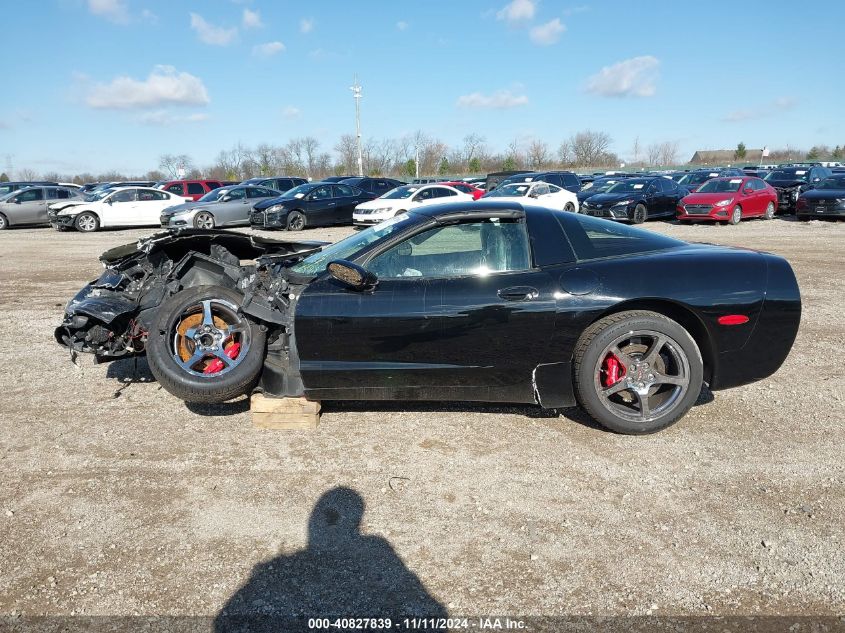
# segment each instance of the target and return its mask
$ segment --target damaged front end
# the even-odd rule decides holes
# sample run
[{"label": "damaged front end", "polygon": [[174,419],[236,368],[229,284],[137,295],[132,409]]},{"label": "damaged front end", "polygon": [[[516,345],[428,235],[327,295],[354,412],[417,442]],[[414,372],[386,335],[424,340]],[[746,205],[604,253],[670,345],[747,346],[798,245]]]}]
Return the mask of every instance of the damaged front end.
[{"label": "damaged front end", "polygon": [[286,317],[289,299],[283,294],[289,283],[279,272],[309,254],[320,250],[326,243],[313,241],[279,241],[230,231],[189,229],[185,228],[158,233],[137,242],[108,250],[100,258],[106,268],[101,276],[87,285],[67,304],[63,322],[55,331],[56,342],[73,351],[92,353],[98,363],[144,352],[148,332],[163,300],[189,287],[212,285],[228,287],[244,294],[243,311],[260,320],[283,325]]}]

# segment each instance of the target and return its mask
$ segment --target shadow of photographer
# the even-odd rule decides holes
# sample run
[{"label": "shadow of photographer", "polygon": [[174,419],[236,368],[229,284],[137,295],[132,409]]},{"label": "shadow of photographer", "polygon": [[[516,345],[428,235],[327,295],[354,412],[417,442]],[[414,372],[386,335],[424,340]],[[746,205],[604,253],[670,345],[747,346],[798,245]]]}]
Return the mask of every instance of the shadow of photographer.
[{"label": "shadow of photographer", "polygon": [[336,487],[323,494],[315,505],[309,519],[307,548],[290,555],[281,555],[255,566],[249,579],[227,602],[216,617],[214,630],[218,632],[291,631],[308,630],[309,618],[390,618],[395,623],[406,617],[445,618],[448,612],[427,590],[418,577],[408,569],[387,540],[379,536],[363,535],[360,530],[365,504],[359,493],[347,487]]}]

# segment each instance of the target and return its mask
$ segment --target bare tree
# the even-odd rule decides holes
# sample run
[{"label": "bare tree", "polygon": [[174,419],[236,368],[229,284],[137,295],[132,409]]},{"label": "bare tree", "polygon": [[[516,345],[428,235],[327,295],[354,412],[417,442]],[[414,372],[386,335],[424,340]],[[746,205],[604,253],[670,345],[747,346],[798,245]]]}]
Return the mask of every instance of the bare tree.
[{"label": "bare tree", "polygon": [[174,155],[176,154],[162,154],[159,159],[159,168],[172,178],[178,178],[180,169],[187,171],[192,168],[192,159],[186,154]]},{"label": "bare tree", "polygon": [[574,161],[578,165],[587,166],[603,164],[607,164],[606,156],[612,140],[610,136],[603,132],[595,132],[588,130],[575,134],[570,140]]},{"label": "bare tree", "polygon": [[253,153],[253,155],[259,175],[266,176],[274,175],[276,171],[276,152],[275,148],[268,144],[259,144]]},{"label": "bare tree", "polygon": [[567,141],[562,142],[558,150],[558,156],[561,163],[565,165],[570,165],[574,163],[574,155],[573,148],[572,144],[570,140],[565,140]]},{"label": "bare tree", "polygon": [[660,163],[665,166],[671,166],[678,163],[679,144],[678,141],[666,141],[660,144]]},{"label": "bare tree", "polygon": [[529,165],[532,169],[539,170],[543,168],[550,160],[550,155],[548,145],[543,141],[539,139],[532,139],[529,143],[527,149],[527,160]]},{"label": "bare tree", "polygon": [[475,158],[479,158],[486,153],[486,138],[483,136],[476,133],[472,133],[465,136],[463,140],[463,151],[462,162],[467,165]]},{"label": "bare tree", "polygon": [[341,175],[355,173],[357,162],[357,141],[355,136],[351,134],[343,134],[340,138],[334,149],[338,156],[342,171]]},{"label": "bare tree", "polygon": [[649,166],[656,166],[660,163],[661,153],[662,148],[660,144],[654,143],[647,146],[646,151],[647,162]]},{"label": "bare tree", "polygon": [[304,154],[306,173],[309,178],[311,178],[317,166],[317,156],[319,148],[319,142],[315,137],[308,136],[301,139],[302,150]]},{"label": "bare tree", "polygon": [[30,168],[25,168],[18,171],[18,177],[23,181],[33,181],[38,179],[38,173]]}]

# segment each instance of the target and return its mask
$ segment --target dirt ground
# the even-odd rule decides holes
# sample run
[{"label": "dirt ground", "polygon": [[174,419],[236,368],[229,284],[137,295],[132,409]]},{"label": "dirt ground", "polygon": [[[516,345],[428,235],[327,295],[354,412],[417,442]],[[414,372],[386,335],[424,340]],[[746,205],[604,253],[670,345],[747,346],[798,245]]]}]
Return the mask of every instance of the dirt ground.
[{"label": "dirt ground", "polygon": [[[132,360],[94,367],[86,356],[77,368],[52,339],[67,299],[101,270],[97,254],[152,230],[112,231],[88,235],[41,229],[0,231],[0,615],[215,615],[224,606],[259,611],[296,604],[303,614],[319,616],[328,605],[377,604],[398,586],[432,614],[842,614],[845,610],[845,394],[843,344],[845,337],[845,223],[777,219],[724,227],[650,223],[647,228],[684,239],[744,246],[775,252],[790,259],[801,285],[804,309],[798,340],[784,367],[767,381],[705,397],[678,425],[650,437],[625,437],[600,430],[576,410],[546,413],[535,407],[446,404],[325,403],[321,424],[314,433],[253,430],[245,400],[221,406],[187,406],[158,387],[141,360],[134,383]],[[336,240],[351,229],[307,230],[303,237]],[[359,533],[354,517],[363,510]]]}]

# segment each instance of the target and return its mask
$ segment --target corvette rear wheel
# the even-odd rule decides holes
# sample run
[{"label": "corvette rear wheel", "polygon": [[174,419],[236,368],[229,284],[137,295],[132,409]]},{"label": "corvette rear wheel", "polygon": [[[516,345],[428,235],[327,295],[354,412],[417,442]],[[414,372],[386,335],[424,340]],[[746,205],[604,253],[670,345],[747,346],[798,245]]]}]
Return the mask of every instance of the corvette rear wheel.
[{"label": "corvette rear wheel", "polygon": [[256,384],[264,362],[266,334],[263,328],[238,311],[243,296],[230,289],[217,286],[201,286],[181,291],[169,298],[160,306],[156,321],[148,334],[147,355],[151,371],[163,388],[172,394],[188,402],[219,403],[249,392]]},{"label": "corvette rear wheel", "polygon": [[741,206],[737,205],[733,208],[729,221],[730,225],[738,225],[742,218],[742,211]]},{"label": "corvette rear wheel", "polygon": [[647,220],[648,212],[646,206],[641,203],[636,205],[633,213],[632,220],[632,224],[641,224]]},{"label": "corvette rear wheel", "polygon": [[649,434],[666,428],[686,414],[699,396],[703,380],[703,362],[697,345],[689,333],[678,323],[658,313],[647,311],[629,311],[608,316],[591,325],[582,335],[576,347],[574,362],[576,394],[579,404],[598,422],[607,428],[623,434]]}]

